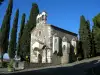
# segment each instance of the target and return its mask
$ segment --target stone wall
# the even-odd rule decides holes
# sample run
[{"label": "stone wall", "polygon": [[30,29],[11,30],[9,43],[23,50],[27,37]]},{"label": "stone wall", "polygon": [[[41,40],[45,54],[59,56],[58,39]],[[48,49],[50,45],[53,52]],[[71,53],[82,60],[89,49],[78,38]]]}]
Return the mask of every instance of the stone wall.
[{"label": "stone wall", "polygon": [[[71,44],[71,42],[73,38],[77,39],[77,34],[64,30],[60,28],[56,27],[52,25],[46,24],[41,24],[41,22],[39,26],[39,23],[36,27],[36,29],[35,27],[31,33],[31,46],[30,50],[31,48],[30,53],[30,62],[32,62],[33,58],[34,58],[32,53],[33,53],[34,48],[33,50],[32,48],[33,44],[37,41],[38,42],[41,44],[45,45],[49,48],[46,50],[50,49],[48,50],[52,53],[48,53],[52,55],[49,55],[49,57],[47,59],[51,61],[51,63],[57,64],[61,64],[61,60],[64,59],[62,60],[66,60],[67,64],[69,62],[70,58],[71,57],[69,57],[71,53],[67,54],[65,54],[65,51],[64,53],[64,57],[62,59],[62,54],[60,54],[64,52],[62,52],[61,53],[62,49],[62,40],[64,37],[68,40],[65,41],[70,44]],[[58,49],[60,52],[58,53],[57,54],[53,53],[53,38],[55,34],[57,35],[59,42],[58,40],[58,44],[55,45],[55,49]],[[68,52],[72,52],[74,51],[70,51]],[[65,57],[66,56],[66,59]]]},{"label": "stone wall", "polygon": [[50,27],[45,24],[40,25],[42,24],[39,25],[37,26],[36,27],[31,33],[31,42],[30,55],[31,55],[30,58],[31,59],[30,62],[32,62],[32,58],[34,58],[32,52],[33,54],[33,50],[35,49],[32,49],[32,45],[36,42],[42,43],[42,44],[47,46],[49,49],[50,50],[51,50],[50,47]]},{"label": "stone wall", "polygon": [[[51,40],[51,47],[53,49],[53,38],[55,35],[60,38],[61,41],[62,41],[62,43],[60,42],[60,45],[61,45],[59,50],[62,50],[63,55],[62,56],[59,56],[59,59],[56,59],[56,62],[55,63],[57,64],[57,63],[63,63],[66,62],[66,63],[69,63],[69,62],[75,61],[75,60],[73,60],[74,57],[73,54],[74,54],[74,49],[72,48],[71,42],[74,37],[74,39],[77,39],[77,34],[67,31],[57,27],[55,27],[56,26],[50,25],[51,26],[51,39],[50,40]],[[66,47],[67,47],[66,50],[64,53],[62,49],[63,48],[63,45],[61,45],[63,43],[63,38],[65,38]],[[52,53],[52,59],[53,59],[53,61],[55,61],[55,58],[58,58],[58,56],[53,53]],[[68,45],[70,46],[68,47]],[[62,62],[61,62],[62,59]],[[66,53],[66,52],[68,52]],[[62,47],[61,46],[62,46]]]}]

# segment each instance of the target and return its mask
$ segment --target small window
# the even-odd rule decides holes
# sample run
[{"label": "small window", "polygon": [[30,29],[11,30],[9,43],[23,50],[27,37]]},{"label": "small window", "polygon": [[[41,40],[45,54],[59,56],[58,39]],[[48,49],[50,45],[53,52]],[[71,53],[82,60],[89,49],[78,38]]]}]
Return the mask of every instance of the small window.
[{"label": "small window", "polygon": [[39,23],[39,17],[37,20],[37,23]]},{"label": "small window", "polygon": [[40,21],[42,21],[42,17],[40,17]]},{"label": "small window", "polygon": [[41,31],[39,31],[39,37],[41,35]]},{"label": "small window", "polygon": [[65,44],[63,47],[63,50],[67,49],[66,48]]},{"label": "small window", "polygon": [[18,60],[15,65],[15,67],[18,67]]},{"label": "small window", "polygon": [[42,63],[42,57],[40,53],[38,56],[38,63]]},{"label": "small window", "polygon": [[37,18],[37,23],[39,23],[38,20]]},{"label": "small window", "polygon": [[39,23],[41,21],[40,17],[39,19]]},{"label": "small window", "polygon": [[57,50],[55,50],[54,54],[57,54]]},{"label": "small window", "polygon": [[44,19],[47,20],[47,16],[45,14]]},{"label": "small window", "polygon": [[55,43],[57,43],[57,39],[55,39]]},{"label": "small window", "polygon": [[36,57],[37,56],[37,52],[35,51],[33,51],[33,53]]},{"label": "small window", "polygon": [[42,15],[42,20],[44,20],[44,15]]}]

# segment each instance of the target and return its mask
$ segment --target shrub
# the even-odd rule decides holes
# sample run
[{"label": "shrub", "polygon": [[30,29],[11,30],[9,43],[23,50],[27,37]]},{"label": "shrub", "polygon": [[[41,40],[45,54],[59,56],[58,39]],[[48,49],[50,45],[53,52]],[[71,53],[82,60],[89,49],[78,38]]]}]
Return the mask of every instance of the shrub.
[{"label": "shrub", "polygon": [[[9,62],[2,62],[4,63],[0,63],[0,67],[5,68],[7,67],[8,63]],[[2,64],[2,65],[1,66],[1,64]]]},{"label": "shrub", "polygon": [[8,62],[3,62],[3,67],[5,67],[6,68],[8,64]]},{"label": "shrub", "polygon": [[10,68],[13,68],[13,59],[11,59],[11,60],[8,64],[9,69]]},{"label": "shrub", "polygon": [[10,72],[14,71],[13,64],[13,63],[14,62],[12,58],[8,64],[8,71]]}]

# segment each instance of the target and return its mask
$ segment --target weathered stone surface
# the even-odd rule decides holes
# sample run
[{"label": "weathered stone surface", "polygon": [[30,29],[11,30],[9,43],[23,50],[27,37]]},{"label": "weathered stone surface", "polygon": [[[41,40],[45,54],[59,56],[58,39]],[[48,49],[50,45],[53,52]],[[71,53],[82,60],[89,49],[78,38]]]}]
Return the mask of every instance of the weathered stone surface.
[{"label": "weathered stone surface", "polygon": [[[46,19],[42,19],[42,16],[47,17],[47,14],[43,12],[37,16],[37,21],[38,19],[37,23],[38,22],[35,28],[32,30],[31,35],[31,45],[30,50],[31,48],[30,53],[30,62],[33,63],[39,63],[41,57],[41,63],[51,63],[56,65],[57,64],[65,64],[71,62],[69,61],[70,57],[69,59],[70,55],[70,52],[72,52],[70,48],[70,44],[74,44],[73,45],[74,47],[75,49],[76,45],[74,45],[75,44],[75,40],[73,43],[72,39],[77,39],[77,34],[74,33],[63,29],[57,27],[53,25],[47,24],[46,25]],[[65,46],[65,50],[63,49],[64,43],[66,43]],[[74,49],[73,52],[74,54]],[[45,22],[43,22],[44,20]],[[70,42],[72,41],[72,43]]]},{"label": "weathered stone surface", "polygon": [[24,61],[22,62],[18,61],[20,62],[14,62],[13,66],[15,70],[21,70],[25,68],[25,62]]}]

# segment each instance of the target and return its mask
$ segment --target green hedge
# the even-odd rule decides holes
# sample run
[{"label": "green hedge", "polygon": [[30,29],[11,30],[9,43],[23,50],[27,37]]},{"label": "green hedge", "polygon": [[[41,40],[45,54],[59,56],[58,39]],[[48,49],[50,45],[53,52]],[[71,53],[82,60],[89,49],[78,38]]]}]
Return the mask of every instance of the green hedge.
[{"label": "green hedge", "polygon": [[0,63],[0,67],[7,68],[8,64],[8,62],[3,62],[3,66],[1,65],[1,61]]}]

